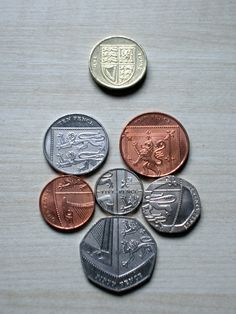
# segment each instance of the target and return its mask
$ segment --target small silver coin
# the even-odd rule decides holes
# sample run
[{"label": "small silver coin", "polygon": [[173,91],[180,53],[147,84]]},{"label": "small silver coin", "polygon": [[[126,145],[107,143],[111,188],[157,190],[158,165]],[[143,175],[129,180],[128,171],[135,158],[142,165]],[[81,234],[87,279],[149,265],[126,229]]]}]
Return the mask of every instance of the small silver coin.
[{"label": "small silver coin", "polygon": [[142,207],[143,215],[151,226],[158,231],[165,233],[178,233],[187,231],[197,220],[199,218],[201,210],[201,205],[198,193],[195,187],[185,180],[174,176],[166,176],[155,181],[148,186],[144,193],[144,197]]},{"label": "small silver coin", "polygon": [[142,199],[143,193],[143,187],[141,182],[137,175],[126,169],[116,168],[118,169],[112,169],[106,172],[98,179],[95,189],[95,193],[96,199],[101,208],[110,213],[116,215],[124,215],[133,211],[138,207]]},{"label": "small silver coin", "polygon": [[126,291],[142,283],[151,277],[154,268],[157,252],[157,247],[155,241],[150,234],[140,222],[136,219],[116,216],[100,219],[89,231],[85,236],[80,245],[80,252],[81,260],[85,274],[88,279],[99,286],[117,293]]},{"label": "small silver coin", "polygon": [[44,154],[49,164],[56,170],[66,174],[81,175],[89,173],[93,171],[101,165],[106,158],[108,153],[109,143],[107,133],[101,124],[93,118],[83,114],[69,114],[58,119],[50,126],[45,135],[44,142]]},{"label": "small silver coin", "polygon": [[121,89],[130,87],[134,85],[144,77],[147,67],[147,58],[145,53],[141,46],[137,44],[134,40],[121,36],[117,36],[115,37],[108,37],[99,42],[93,49],[90,56],[89,67],[91,74],[95,81],[105,87],[113,89]]}]

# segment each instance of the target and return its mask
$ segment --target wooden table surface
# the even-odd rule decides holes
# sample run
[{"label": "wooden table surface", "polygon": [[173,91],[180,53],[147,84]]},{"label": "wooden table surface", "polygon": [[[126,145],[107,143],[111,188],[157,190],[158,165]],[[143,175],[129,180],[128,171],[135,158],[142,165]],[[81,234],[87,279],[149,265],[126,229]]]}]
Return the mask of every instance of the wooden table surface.
[{"label": "wooden table surface", "polygon": [[[0,0],[0,118],[1,122],[0,165],[1,176],[0,187],[1,195],[0,260],[0,313],[6,314],[61,313],[141,313],[180,314],[189,313],[236,314],[236,195],[235,191],[236,159],[236,2],[232,0],[130,0],[104,1],[60,0]],[[114,296],[99,289],[87,281],[80,264],[79,244],[83,236],[96,221],[105,215],[97,206],[92,221],[80,231],[70,234],[63,234],[53,230],[45,224],[39,212],[38,203],[39,194],[44,185],[58,175],[46,163],[42,150],[43,136],[49,125],[60,116],[70,113],[85,113],[99,120],[107,130],[110,140],[110,152],[106,163],[96,173],[86,178],[93,188],[100,173],[110,168],[124,166],[118,149],[119,136],[123,127],[133,116],[147,111],[159,111],[168,113],[180,120],[187,130],[191,141],[191,150],[189,160],[179,175],[196,186],[202,201],[202,217],[190,234],[180,238],[168,238],[160,236],[147,226],[140,211],[133,216],[140,219],[156,239],[158,246],[158,259],[152,279],[143,287],[123,296]],[[148,74],[144,83],[140,88],[127,95],[115,95],[105,92],[94,83],[88,71],[88,56],[95,43],[103,38],[115,34],[131,37],[143,46],[148,56]],[[143,181],[146,187],[149,181]]]}]

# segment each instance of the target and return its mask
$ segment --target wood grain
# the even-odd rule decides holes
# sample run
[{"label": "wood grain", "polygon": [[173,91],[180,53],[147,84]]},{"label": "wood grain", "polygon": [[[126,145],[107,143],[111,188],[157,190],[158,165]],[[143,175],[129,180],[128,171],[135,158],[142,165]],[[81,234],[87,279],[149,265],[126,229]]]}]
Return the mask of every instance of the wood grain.
[{"label": "wood grain", "polygon": [[[130,0],[104,1],[44,0],[39,1],[1,0],[0,5],[0,106],[1,149],[0,168],[1,173],[0,284],[0,312],[4,314],[51,313],[150,313],[171,314],[198,313],[236,313],[236,195],[235,191],[236,159],[236,21],[236,2],[228,0]],[[55,120],[64,114],[78,112],[93,116],[105,126],[110,138],[110,153],[104,167],[86,179],[93,187],[99,175],[108,168],[124,166],[118,150],[119,135],[125,124],[136,115],[149,110],[163,111],[178,118],[188,131],[191,143],[190,157],[180,175],[197,187],[202,200],[203,214],[197,226],[185,237],[171,239],[160,236],[149,228],[156,240],[159,248],[158,260],[152,280],[140,289],[121,297],[108,294],[93,286],[86,280],[81,267],[78,248],[81,240],[92,224],[105,214],[97,207],[92,221],[81,231],[71,234],[61,234],[49,228],[42,219],[38,207],[38,200],[41,189],[51,179],[57,175],[47,164],[42,153],[42,140],[47,127]],[[114,34],[122,34],[135,39],[144,47],[149,60],[148,74],[144,83],[139,89],[128,95],[118,96],[106,93],[93,82],[88,71],[88,56],[93,45],[102,38]],[[139,211],[135,216],[145,223]]]}]

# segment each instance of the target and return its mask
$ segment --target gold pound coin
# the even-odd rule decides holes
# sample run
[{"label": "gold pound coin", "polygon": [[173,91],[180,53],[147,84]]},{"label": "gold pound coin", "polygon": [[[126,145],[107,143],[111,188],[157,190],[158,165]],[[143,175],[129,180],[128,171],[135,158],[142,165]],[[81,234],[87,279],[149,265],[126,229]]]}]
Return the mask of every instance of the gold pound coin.
[{"label": "gold pound coin", "polygon": [[131,87],[144,78],[147,67],[147,58],[145,53],[141,46],[131,39],[121,36],[112,37],[106,38],[99,42],[93,49],[90,56],[89,64],[89,68],[92,76],[96,82],[104,87],[115,89],[122,89]]}]

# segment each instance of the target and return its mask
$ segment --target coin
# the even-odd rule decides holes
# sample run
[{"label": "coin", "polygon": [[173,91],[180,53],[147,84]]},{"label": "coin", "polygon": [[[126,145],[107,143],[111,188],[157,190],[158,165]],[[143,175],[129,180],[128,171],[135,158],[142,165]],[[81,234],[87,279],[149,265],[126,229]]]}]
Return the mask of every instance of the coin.
[{"label": "coin", "polygon": [[41,213],[46,222],[53,227],[60,230],[72,230],[77,228],[85,224],[89,220],[92,215],[94,211],[95,204],[95,200],[91,189],[87,183],[82,179],[75,176],[61,176],[56,178],[47,184],[41,192],[39,204]]},{"label": "coin", "polygon": [[69,114],[58,119],[50,126],[46,133],[44,140],[44,154],[49,164],[56,170],[63,173],[68,174],[81,175],[89,173],[93,171],[101,165],[106,158],[108,153],[108,137],[106,131],[100,123],[94,119],[84,114]]},{"label": "coin", "polygon": [[142,206],[143,215],[151,226],[158,231],[166,233],[177,233],[186,231],[196,222],[200,215],[201,207],[200,199],[196,188],[191,184],[185,180],[174,176],[166,176],[155,181],[148,186],[144,193],[144,198]]},{"label": "coin", "polygon": [[157,249],[155,241],[151,235],[139,221],[135,219],[115,216],[115,217],[103,218],[94,225],[85,236],[80,245],[80,252],[81,260],[85,274],[89,280],[101,287],[118,293],[125,292],[134,287],[144,282],[150,278],[155,264]]},{"label": "coin", "polygon": [[116,168],[118,169],[112,169],[104,173],[98,180],[96,184],[95,190],[95,194],[97,201],[101,208],[108,212],[112,214],[119,215],[123,215],[131,212],[135,210],[141,202],[143,194],[143,189],[142,184],[140,180],[137,175],[126,169]]},{"label": "coin", "polygon": [[144,176],[151,177],[159,177],[171,174],[181,167],[187,159],[189,151],[189,141],[187,133],[179,121],[167,114],[155,112],[150,112],[139,115],[131,120],[124,129],[120,138],[120,151],[123,158],[127,165],[134,171]]},{"label": "coin", "polygon": [[105,87],[115,89],[121,89],[130,87],[134,85],[143,78],[146,72],[147,64],[147,58],[145,53],[141,46],[137,44],[134,40],[121,36],[115,36],[106,38],[99,42],[93,49],[90,56],[89,65],[90,72],[95,81]]}]

